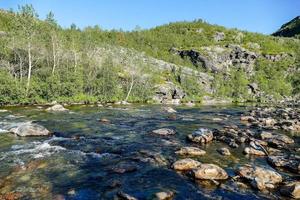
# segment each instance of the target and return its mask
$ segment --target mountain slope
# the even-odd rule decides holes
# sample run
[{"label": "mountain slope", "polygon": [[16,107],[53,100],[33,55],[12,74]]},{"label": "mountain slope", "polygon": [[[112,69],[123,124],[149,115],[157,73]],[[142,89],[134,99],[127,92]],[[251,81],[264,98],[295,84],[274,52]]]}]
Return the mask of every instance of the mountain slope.
[{"label": "mountain slope", "polygon": [[43,20],[36,18],[33,7],[25,6],[17,12],[0,11],[0,104],[25,103],[44,103],[55,100],[62,102],[114,102],[124,100],[134,102],[157,101],[161,103],[174,103],[190,101],[199,101],[210,98],[230,99],[237,101],[263,101],[267,99],[278,99],[299,93],[299,55],[300,43],[298,39],[290,38],[282,38],[247,32],[209,24],[201,20],[196,20],[192,22],[178,22],[160,26],[147,30],[137,30],[129,32],[112,30],[112,31],[103,30],[97,26],[81,30],[73,26],[69,28],[62,28],[56,23],[54,18],[50,16]]},{"label": "mountain slope", "polygon": [[300,34],[300,16],[297,16],[297,17],[287,23],[283,25],[282,26],[279,30],[272,34],[272,35],[276,36],[289,37],[294,37]]}]

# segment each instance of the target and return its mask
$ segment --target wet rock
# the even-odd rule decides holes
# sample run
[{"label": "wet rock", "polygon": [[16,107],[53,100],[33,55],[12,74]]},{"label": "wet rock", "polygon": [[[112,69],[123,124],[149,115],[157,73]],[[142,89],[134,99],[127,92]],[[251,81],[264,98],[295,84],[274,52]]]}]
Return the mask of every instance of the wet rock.
[{"label": "wet rock", "polygon": [[280,192],[282,195],[292,198],[296,199],[300,199],[300,182],[298,181],[294,181],[292,182],[286,183],[285,185],[281,187]]},{"label": "wet rock", "polygon": [[252,122],[256,121],[254,117],[252,116],[243,116],[239,119],[242,121],[247,122]]},{"label": "wet rock", "polygon": [[203,144],[208,143],[213,140],[213,135],[212,131],[204,128],[201,128],[197,130],[187,136],[188,140],[190,140],[190,141]]},{"label": "wet rock", "polygon": [[281,167],[285,169],[295,173],[299,173],[300,171],[300,158],[297,156],[290,155],[292,156],[284,155],[276,155],[274,156],[270,156],[268,157],[268,161],[272,166],[277,167]]},{"label": "wet rock", "polygon": [[195,147],[182,147],[181,149],[175,152],[176,154],[183,155],[198,156],[200,156],[206,154],[206,151],[203,150],[199,148]]},{"label": "wet rock", "polygon": [[294,142],[294,140],[287,136],[282,134],[273,134],[269,132],[263,131],[260,135],[261,139],[268,142],[269,145],[279,147],[283,147],[288,144],[293,144]]},{"label": "wet rock", "polygon": [[137,166],[133,163],[120,163],[118,164],[114,167],[112,169],[113,172],[121,174],[126,173],[133,172],[137,170]]},{"label": "wet rock", "polygon": [[31,123],[25,123],[21,124],[16,127],[10,129],[9,131],[17,135],[18,136],[24,137],[31,136],[49,136],[50,134],[49,130],[48,130],[44,127],[40,125]]},{"label": "wet rock", "polygon": [[140,155],[136,159],[143,162],[148,162],[154,165],[159,166],[164,166],[168,165],[168,161],[164,156],[159,153],[153,152],[146,150],[140,150],[139,153]]},{"label": "wet rock", "polygon": [[155,194],[155,198],[153,199],[160,200],[172,200],[174,196],[174,192],[170,191],[161,191],[163,192],[159,192]]},{"label": "wet rock", "polygon": [[167,128],[160,128],[162,129],[153,130],[152,133],[155,134],[165,136],[169,135],[173,135],[177,132],[175,130]]},{"label": "wet rock", "polygon": [[8,112],[8,110],[2,109],[0,109],[0,113],[7,112]]},{"label": "wet rock", "polygon": [[239,176],[246,179],[246,180],[250,181],[251,185],[255,188],[259,189],[260,190],[273,189],[277,187],[277,183],[278,184],[282,182],[282,178],[281,175],[273,170],[268,169],[261,167],[246,165],[241,167],[240,167],[237,172]]},{"label": "wet rock", "polygon": [[59,104],[56,104],[46,109],[46,111],[53,112],[60,112],[67,111],[69,110],[63,107],[63,106]]},{"label": "wet rock", "polygon": [[171,107],[163,107],[162,110],[168,113],[176,113],[177,111]]},{"label": "wet rock", "polygon": [[182,171],[189,170],[193,169],[197,167],[201,164],[200,162],[189,158],[185,158],[187,159],[183,159],[176,161],[177,162],[173,163],[172,168],[176,170]]},{"label": "wet rock", "polygon": [[105,118],[103,118],[99,120],[101,123],[109,124],[110,122],[111,121]]},{"label": "wet rock", "polygon": [[136,200],[138,199],[134,197],[121,191],[120,190],[117,194],[117,199],[120,200]]},{"label": "wet rock", "polygon": [[247,154],[259,156],[264,156],[268,155],[268,153],[264,147],[263,146],[263,145],[267,145],[262,141],[257,140],[253,141],[252,141],[248,144],[250,144],[250,147],[246,147],[244,150],[244,153]]},{"label": "wet rock", "polygon": [[266,156],[266,153],[264,151],[250,147],[246,147],[244,150],[245,155],[246,154],[260,156]]},{"label": "wet rock", "polygon": [[228,178],[228,175],[225,170],[214,164],[201,164],[201,165],[194,169],[192,171],[193,176],[197,179],[215,180],[223,180]]},{"label": "wet rock", "polygon": [[227,156],[231,155],[230,150],[227,148],[221,148],[216,150],[222,155]]}]

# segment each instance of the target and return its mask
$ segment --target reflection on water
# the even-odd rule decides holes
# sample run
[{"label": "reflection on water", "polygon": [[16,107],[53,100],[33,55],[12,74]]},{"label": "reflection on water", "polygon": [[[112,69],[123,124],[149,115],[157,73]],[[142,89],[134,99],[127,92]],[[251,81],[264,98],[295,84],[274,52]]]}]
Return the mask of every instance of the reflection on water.
[{"label": "reflection on water", "polygon": [[[22,107],[6,108],[7,112],[0,112],[0,194],[20,195],[24,199],[112,199],[119,190],[141,199],[152,199],[155,193],[166,190],[175,192],[175,199],[215,199],[221,196],[230,199],[250,199],[273,198],[270,194],[259,193],[230,179],[223,182],[215,183],[208,181],[193,181],[188,175],[177,173],[170,168],[171,163],[180,158],[174,152],[183,146],[192,145],[186,141],[186,135],[200,127],[212,129],[221,128],[225,125],[235,124],[243,127],[238,120],[242,112],[248,109],[246,107],[218,106],[188,108],[184,107],[176,107],[177,112],[175,116],[163,112],[160,106],[138,105],[124,107],[104,108],[85,106],[70,107],[71,112],[55,113],[49,113],[34,107]],[[206,155],[194,158],[202,162],[213,163],[223,167],[229,175],[234,176],[234,171],[239,165],[247,163],[255,163],[261,165],[267,165],[265,158],[247,157],[242,154],[243,145],[236,149],[231,149],[232,155],[228,157],[221,156],[216,150],[221,147],[226,147],[224,143],[214,142],[213,143],[199,147],[207,151]],[[46,138],[19,138],[5,132],[9,128],[28,121],[34,122],[42,125],[54,133],[54,137]],[[150,134],[151,130],[164,127],[174,128],[177,133],[173,136],[157,136]],[[103,118],[108,119],[111,123],[102,123],[98,121]]]}]

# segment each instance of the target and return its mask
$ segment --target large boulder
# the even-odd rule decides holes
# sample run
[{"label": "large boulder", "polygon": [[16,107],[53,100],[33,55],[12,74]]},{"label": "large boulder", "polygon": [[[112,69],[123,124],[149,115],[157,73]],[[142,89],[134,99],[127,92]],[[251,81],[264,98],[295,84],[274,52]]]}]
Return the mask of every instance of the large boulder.
[{"label": "large boulder", "polygon": [[269,132],[263,131],[260,135],[261,139],[268,142],[271,145],[278,147],[283,147],[288,144],[293,144],[294,142],[294,140],[286,135],[280,134],[274,134]]},{"label": "large boulder", "polygon": [[272,189],[276,188],[277,184],[281,183],[282,181],[282,176],[278,173],[273,170],[268,169],[261,167],[246,165],[241,167],[240,167],[237,172],[239,176],[246,179],[246,180],[250,181],[251,185],[255,188],[259,189],[260,190]]},{"label": "large boulder", "polygon": [[291,181],[293,182],[289,182],[285,184],[285,185],[281,187],[280,192],[282,195],[292,198],[296,199],[300,199],[300,182],[298,181]]},{"label": "large boulder", "polygon": [[295,173],[300,173],[300,158],[296,156],[290,155],[292,156],[282,155],[273,156],[269,156],[268,158],[268,162],[273,166],[276,167],[280,167]]},{"label": "large boulder", "polygon": [[206,154],[206,151],[203,150],[199,148],[195,147],[182,147],[181,149],[175,152],[176,154],[181,155],[199,156]]},{"label": "large boulder", "polygon": [[203,128],[199,128],[199,129],[195,131],[191,134],[190,133],[187,137],[189,141],[190,139],[190,141],[203,144],[208,143],[213,140],[213,134],[211,130]]},{"label": "large boulder", "polygon": [[223,180],[228,178],[228,175],[225,170],[214,164],[201,164],[200,166],[192,170],[192,172],[193,176],[197,179],[215,180]]},{"label": "large boulder", "polygon": [[184,159],[182,159],[177,161],[173,163],[172,168],[176,170],[183,171],[190,170],[195,168],[199,166],[200,166],[201,163],[198,161],[188,158]]},{"label": "large boulder", "polygon": [[29,136],[46,136],[50,135],[49,129],[48,131],[45,127],[44,127],[40,125],[31,123],[23,123],[15,127],[11,128],[9,131],[17,135],[18,136],[24,137]]},{"label": "large boulder", "polygon": [[56,104],[46,109],[46,111],[53,112],[60,112],[67,111],[69,110],[63,107],[63,106],[59,104]]}]

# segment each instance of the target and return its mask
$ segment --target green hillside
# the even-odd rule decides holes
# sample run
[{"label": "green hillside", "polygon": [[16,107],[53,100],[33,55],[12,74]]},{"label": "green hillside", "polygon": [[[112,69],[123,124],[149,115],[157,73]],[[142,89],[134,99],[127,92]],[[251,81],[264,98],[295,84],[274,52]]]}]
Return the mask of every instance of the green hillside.
[{"label": "green hillside", "polygon": [[291,37],[299,37],[300,33],[300,16],[297,17],[287,23],[283,25],[282,26],[277,32],[273,33],[274,36]]},{"label": "green hillside", "polygon": [[136,30],[129,32],[118,30],[106,31],[97,26],[80,30],[74,25],[65,29],[60,27],[51,12],[44,21],[40,20],[31,6],[23,6],[18,12],[0,11],[0,104],[43,103],[55,101],[74,103],[74,102],[112,102],[124,100],[132,102],[153,101],[153,96],[162,94],[157,88],[165,87],[169,90],[163,93],[164,97],[173,99],[180,91],[185,95],[179,95],[181,101],[201,101],[203,97],[220,98],[228,98],[237,101],[263,101],[269,98],[279,99],[285,96],[291,96],[299,94],[299,67],[300,43],[298,39],[277,37],[237,30],[209,24],[201,20],[196,20],[192,22],[180,22],[172,23],[147,30]]}]

